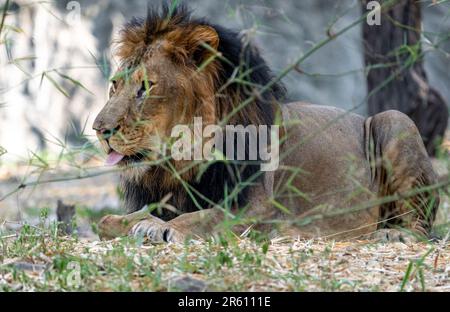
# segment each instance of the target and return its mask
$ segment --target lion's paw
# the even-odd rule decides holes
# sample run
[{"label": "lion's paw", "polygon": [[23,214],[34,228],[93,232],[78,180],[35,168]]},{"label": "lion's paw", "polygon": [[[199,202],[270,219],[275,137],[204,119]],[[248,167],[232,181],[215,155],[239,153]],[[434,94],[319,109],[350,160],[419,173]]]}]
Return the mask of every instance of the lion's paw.
[{"label": "lion's paw", "polygon": [[158,243],[183,242],[183,236],[176,230],[165,224],[156,223],[151,220],[142,220],[134,225],[129,232],[129,235],[136,238],[143,238],[145,243]]},{"label": "lion's paw", "polygon": [[408,244],[416,243],[418,240],[417,236],[416,236],[412,233],[410,233],[396,229],[380,229],[370,235],[369,238],[370,240],[374,240],[378,242],[384,243],[389,242],[399,242],[403,243]]}]

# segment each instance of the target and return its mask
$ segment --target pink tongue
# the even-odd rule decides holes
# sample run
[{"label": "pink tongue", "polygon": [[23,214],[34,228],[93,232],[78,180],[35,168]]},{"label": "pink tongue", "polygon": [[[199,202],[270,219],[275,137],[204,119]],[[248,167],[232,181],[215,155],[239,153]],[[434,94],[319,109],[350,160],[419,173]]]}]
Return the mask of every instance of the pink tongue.
[{"label": "pink tongue", "polygon": [[113,151],[109,153],[107,158],[105,162],[105,164],[109,166],[113,166],[120,162],[124,157],[125,156],[114,151]]}]

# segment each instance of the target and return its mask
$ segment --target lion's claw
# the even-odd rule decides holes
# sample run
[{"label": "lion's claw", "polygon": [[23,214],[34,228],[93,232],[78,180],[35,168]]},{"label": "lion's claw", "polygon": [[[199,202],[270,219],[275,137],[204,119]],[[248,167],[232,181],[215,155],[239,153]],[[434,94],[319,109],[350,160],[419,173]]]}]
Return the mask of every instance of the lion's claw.
[{"label": "lion's claw", "polygon": [[183,237],[177,231],[166,224],[162,224],[156,223],[151,220],[142,220],[134,225],[129,232],[129,235],[136,238],[141,237],[148,243],[158,243],[181,242]]}]

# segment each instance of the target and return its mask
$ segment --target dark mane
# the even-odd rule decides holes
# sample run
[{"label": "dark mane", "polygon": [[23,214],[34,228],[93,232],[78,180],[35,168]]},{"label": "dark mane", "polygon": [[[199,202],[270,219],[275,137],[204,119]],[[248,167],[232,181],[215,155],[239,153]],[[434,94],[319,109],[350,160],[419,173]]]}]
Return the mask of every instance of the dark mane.
[{"label": "dark mane", "polygon": [[[238,105],[251,96],[257,96],[254,101],[242,109],[226,123],[230,124],[252,125],[274,125],[274,104],[282,101],[285,97],[286,91],[281,83],[275,83],[266,92],[262,93],[258,90],[273,80],[274,76],[256,47],[246,38],[237,32],[212,23],[205,19],[193,17],[190,10],[184,5],[179,5],[172,9],[166,3],[161,9],[149,8],[147,18],[134,18],[126,24],[122,32],[127,33],[139,30],[145,45],[151,44],[153,40],[176,29],[185,29],[197,25],[211,26],[217,33],[219,37],[218,52],[223,56],[215,60],[220,63],[220,69],[217,74],[216,90],[222,90],[217,94],[216,103],[218,110],[219,120],[225,117]],[[146,204],[157,202],[168,193],[172,193],[171,203],[183,212],[188,212],[198,210],[197,202],[203,209],[211,205],[201,197],[205,196],[213,203],[221,203],[226,196],[225,191],[231,193],[237,186],[244,187],[234,199],[240,207],[247,203],[247,187],[241,186],[260,171],[260,160],[250,164],[246,162],[227,164],[220,162],[209,164],[208,168],[201,175],[189,182],[192,187],[203,196],[195,196],[193,201],[181,185],[168,189],[161,189],[161,185],[156,181],[163,178],[164,170],[156,167],[151,173],[153,182],[148,185],[139,185],[134,181],[124,180],[125,195],[128,209],[132,211],[142,208]],[[249,83],[244,84],[235,82],[230,82],[236,74]],[[163,212],[162,219],[169,219],[175,216],[172,212]],[[227,88],[220,89],[227,84]]]}]

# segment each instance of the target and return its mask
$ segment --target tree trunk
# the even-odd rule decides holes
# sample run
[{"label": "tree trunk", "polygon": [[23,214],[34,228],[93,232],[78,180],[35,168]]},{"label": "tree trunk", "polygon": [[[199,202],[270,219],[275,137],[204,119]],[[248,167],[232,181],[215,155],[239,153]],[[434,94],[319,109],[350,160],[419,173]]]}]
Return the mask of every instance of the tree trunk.
[{"label": "tree trunk", "polygon": [[[368,67],[367,84],[370,93],[393,75],[396,77],[380,90],[371,96],[368,101],[368,111],[370,115],[391,109],[396,109],[408,115],[416,124],[420,132],[429,155],[434,155],[447,127],[448,113],[446,104],[439,92],[429,86],[423,63],[423,57],[421,47],[421,6],[420,1],[412,0],[400,0],[397,4],[381,14],[381,25],[371,25],[363,22],[363,31],[365,62]],[[364,15],[367,11],[367,4],[371,0],[362,0]]]}]

